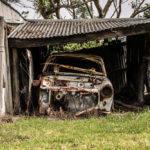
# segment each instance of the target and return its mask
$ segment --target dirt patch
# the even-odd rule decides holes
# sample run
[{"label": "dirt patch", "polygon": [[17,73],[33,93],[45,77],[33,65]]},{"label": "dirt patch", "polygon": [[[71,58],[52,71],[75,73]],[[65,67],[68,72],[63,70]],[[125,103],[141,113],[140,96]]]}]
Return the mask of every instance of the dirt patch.
[{"label": "dirt patch", "polygon": [[20,116],[15,116],[9,115],[5,115],[1,117],[0,118],[0,124],[5,123],[12,123],[20,119]]}]

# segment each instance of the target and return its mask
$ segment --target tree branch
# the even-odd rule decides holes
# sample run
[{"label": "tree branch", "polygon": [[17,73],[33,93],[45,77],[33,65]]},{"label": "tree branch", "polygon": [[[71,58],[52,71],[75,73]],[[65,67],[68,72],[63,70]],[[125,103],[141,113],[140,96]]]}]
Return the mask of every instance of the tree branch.
[{"label": "tree branch", "polygon": [[[75,18],[76,20],[76,14],[75,9],[71,9],[74,10],[72,12],[73,16],[72,14],[74,20]],[[72,0],[70,0],[70,4],[73,5],[72,2]]]},{"label": "tree branch", "polygon": [[[94,17],[89,7],[88,3],[85,4],[89,14],[91,18],[95,18]],[[82,1],[87,2],[85,0]]]},{"label": "tree branch", "polygon": [[119,18],[121,14],[122,6],[122,0],[119,0],[119,9],[118,7],[119,10],[117,14],[117,18]]},{"label": "tree branch", "polygon": [[[57,19],[60,19],[61,18],[60,13],[60,9],[56,9],[56,15]],[[57,0],[57,6],[61,5],[60,4],[60,0]]]},{"label": "tree branch", "polygon": [[115,9],[110,18],[114,18],[112,17],[114,16],[116,12]]},{"label": "tree branch", "polygon": [[108,0],[103,10],[104,17],[105,17],[111,5],[114,0]]},{"label": "tree branch", "polygon": [[146,11],[148,9],[150,9],[150,5],[146,5],[148,6],[142,8],[139,10],[135,11],[131,14],[130,18],[133,18],[140,13]]},{"label": "tree branch", "polygon": [[118,14],[117,1],[115,0],[113,0],[114,8],[115,9],[113,14],[111,15],[114,16],[116,12]]},{"label": "tree branch", "polygon": [[56,6],[53,0],[49,0],[52,6],[53,7],[46,12],[47,15],[52,13],[56,13],[54,12],[58,9],[64,8],[68,8],[73,9],[81,7],[83,5],[84,5],[89,2],[94,1],[92,0],[88,0],[85,2],[79,4],[71,5],[67,5],[63,4],[65,5],[60,5]]}]

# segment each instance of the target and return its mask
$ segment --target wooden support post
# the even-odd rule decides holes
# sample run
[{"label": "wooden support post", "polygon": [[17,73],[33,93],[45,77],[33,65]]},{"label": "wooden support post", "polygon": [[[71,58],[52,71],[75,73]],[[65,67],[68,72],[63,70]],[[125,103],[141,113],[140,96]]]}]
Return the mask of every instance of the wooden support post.
[{"label": "wooden support post", "polygon": [[0,115],[2,115],[3,99],[4,99],[3,94],[3,75],[4,69],[3,71],[4,67],[3,69],[4,54],[4,18],[2,17],[0,17]]},{"label": "wooden support post", "polygon": [[13,61],[13,83],[12,88],[13,88],[12,92],[13,91],[12,95],[13,95],[14,108],[14,112],[15,114],[19,114],[21,110],[20,103],[19,87],[19,77],[18,62],[18,54],[17,49],[13,48],[15,49],[12,49]]},{"label": "wooden support post", "polygon": [[141,104],[143,104],[144,100],[144,65],[143,60],[139,66],[138,79],[138,102]]},{"label": "wooden support post", "polygon": [[131,63],[131,54],[132,50],[131,45],[131,37],[127,37],[127,85],[129,88],[132,81],[131,80],[131,74],[132,76],[131,71],[132,68]]},{"label": "wooden support post", "polygon": [[148,94],[150,94],[150,33],[148,33],[145,38],[145,47],[147,54],[144,56],[146,56],[145,59],[147,63],[147,69],[146,72],[147,70],[146,76],[147,74],[146,81],[146,82]]},{"label": "wooden support post", "polygon": [[143,58],[145,53],[146,53],[145,44],[145,35],[139,35],[138,37],[138,41],[137,41],[139,49],[138,60],[138,73],[137,71],[138,75],[138,103],[140,104],[144,104],[144,87],[145,73],[146,73],[145,70],[145,62]]},{"label": "wooden support post", "polygon": [[5,49],[6,59],[7,73],[7,99],[5,105],[6,103],[6,113],[9,114],[13,114],[13,109],[12,98],[12,94],[11,81],[10,66],[10,60],[9,53],[8,42],[7,33],[7,29],[5,32]]}]

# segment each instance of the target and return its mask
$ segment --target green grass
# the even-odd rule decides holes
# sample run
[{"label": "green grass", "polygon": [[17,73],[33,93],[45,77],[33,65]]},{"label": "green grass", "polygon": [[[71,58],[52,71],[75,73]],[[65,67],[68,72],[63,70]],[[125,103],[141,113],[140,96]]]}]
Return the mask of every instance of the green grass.
[{"label": "green grass", "polygon": [[55,121],[49,121],[45,118],[24,118],[24,117],[17,121],[13,123],[6,123],[0,125],[0,149],[10,149],[15,150],[20,149],[18,150],[28,149],[26,150],[33,149],[38,150],[42,149],[65,150],[75,150],[77,149],[82,150],[86,149],[89,150],[93,149],[94,150],[100,150],[102,149],[107,150],[111,149],[114,150],[118,149],[119,150],[134,150],[132,149],[139,150],[146,150],[150,149],[150,110],[145,110],[144,112],[136,113],[130,113],[124,114],[118,113],[104,117],[96,118],[83,119],[79,120]]}]

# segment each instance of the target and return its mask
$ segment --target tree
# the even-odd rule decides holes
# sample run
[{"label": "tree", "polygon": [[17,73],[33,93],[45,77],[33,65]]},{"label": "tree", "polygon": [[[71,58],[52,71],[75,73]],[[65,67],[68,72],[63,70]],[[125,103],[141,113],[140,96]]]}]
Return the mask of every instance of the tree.
[{"label": "tree", "polygon": [[[119,18],[121,14],[123,5],[126,3],[129,3],[131,8],[132,10],[133,8],[133,12],[130,17],[133,18],[137,16],[139,14],[149,9],[150,8],[150,4],[145,5],[146,0],[34,0],[34,5],[37,11],[45,18],[53,18],[55,17],[59,19],[61,18],[60,11],[63,7],[64,8],[69,12],[73,19],[74,18],[95,18],[93,17],[100,18],[105,18],[109,12],[109,11],[111,7],[113,11],[110,17],[112,17]],[[98,15],[94,15],[93,11],[93,7],[97,14]],[[102,5],[102,4],[104,4],[103,8]],[[31,1],[33,0],[29,0]]]},{"label": "tree", "polygon": [[146,12],[150,9],[150,3],[148,4],[146,4],[147,0],[23,0],[7,0],[8,2],[12,3],[19,3],[24,7],[31,7],[29,6],[25,6],[25,1],[28,1],[33,2],[34,6],[34,9],[38,12],[46,19],[51,19],[55,18],[59,19],[62,18],[61,11],[63,9],[64,9],[69,13],[72,18],[107,18],[105,17],[114,18],[120,18],[122,11],[122,9],[125,4],[133,10],[133,11],[129,17],[133,18],[137,16],[141,13]]},{"label": "tree", "polygon": [[131,16],[129,17],[133,18],[138,15],[142,12],[144,12],[148,10],[149,8],[150,10],[150,2],[149,4],[145,4],[145,6],[142,6],[146,0],[136,0],[131,2],[132,6],[132,7],[134,10]]}]

